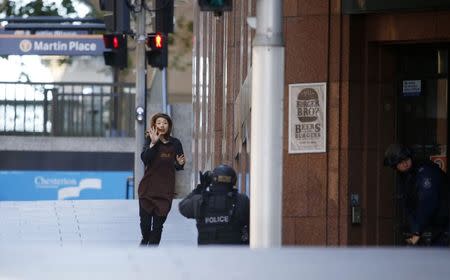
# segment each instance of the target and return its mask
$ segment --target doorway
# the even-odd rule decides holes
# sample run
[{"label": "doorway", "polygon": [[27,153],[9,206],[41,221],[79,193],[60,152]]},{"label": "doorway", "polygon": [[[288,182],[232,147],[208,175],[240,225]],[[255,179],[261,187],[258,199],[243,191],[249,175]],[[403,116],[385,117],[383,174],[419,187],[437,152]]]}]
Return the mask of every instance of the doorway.
[{"label": "doorway", "polygon": [[[411,45],[398,47],[396,51],[398,76],[397,85],[396,137],[398,142],[406,145],[412,149],[415,157],[420,160],[431,160],[438,164],[447,173],[448,135],[448,79],[449,45]],[[395,217],[395,245],[403,244],[404,237],[403,230],[405,223],[405,216],[400,206],[402,198],[396,186]]]}]

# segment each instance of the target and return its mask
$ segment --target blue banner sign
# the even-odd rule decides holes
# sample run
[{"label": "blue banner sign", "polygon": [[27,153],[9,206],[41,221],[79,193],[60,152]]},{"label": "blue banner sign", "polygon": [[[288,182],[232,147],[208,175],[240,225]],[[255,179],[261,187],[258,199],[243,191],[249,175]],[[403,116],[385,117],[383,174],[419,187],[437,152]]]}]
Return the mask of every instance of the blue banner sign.
[{"label": "blue banner sign", "polygon": [[0,34],[0,55],[60,55],[73,56],[86,55],[97,56],[102,55],[105,50],[102,35],[89,35],[59,36],[37,35],[16,35]]},{"label": "blue banner sign", "polygon": [[78,172],[66,171],[0,171],[0,201],[18,201],[51,200],[73,200],[96,199],[125,199],[129,194],[131,190],[127,190],[127,181],[128,177],[133,176],[132,172],[120,171],[99,171],[94,172],[82,171]]}]

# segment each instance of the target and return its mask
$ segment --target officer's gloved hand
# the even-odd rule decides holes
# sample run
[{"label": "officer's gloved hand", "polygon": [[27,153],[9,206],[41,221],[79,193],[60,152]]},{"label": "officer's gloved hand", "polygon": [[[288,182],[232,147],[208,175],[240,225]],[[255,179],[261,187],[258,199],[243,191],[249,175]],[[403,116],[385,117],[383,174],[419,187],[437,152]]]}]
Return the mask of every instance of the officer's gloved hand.
[{"label": "officer's gloved hand", "polygon": [[199,172],[200,184],[199,183],[194,191],[195,194],[200,194],[210,185],[211,181],[211,172],[209,171],[205,171],[203,174],[200,170]]},{"label": "officer's gloved hand", "polygon": [[208,170],[203,173],[200,172],[200,182],[205,188],[209,186],[211,184],[212,180],[212,172]]}]

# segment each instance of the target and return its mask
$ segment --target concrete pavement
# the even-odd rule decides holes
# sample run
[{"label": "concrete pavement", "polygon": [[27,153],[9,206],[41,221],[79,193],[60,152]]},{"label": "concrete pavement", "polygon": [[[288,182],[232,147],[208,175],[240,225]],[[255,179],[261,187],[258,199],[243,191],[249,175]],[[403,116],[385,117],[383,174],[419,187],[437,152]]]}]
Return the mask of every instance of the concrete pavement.
[{"label": "concrete pavement", "polygon": [[277,249],[250,249],[246,247],[196,247],[195,221],[182,218],[177,209],[179,200],[175,200],[172,210],[166,223],[160,247],[138,247],[140,239],[137,201],[127,200],[110,201],[47,201],[25,202],[0,202],[0,279],[150,279],[175,279],[192,280],[212,279],[216,280],[243,279],[283,279],[320,279],[371,280],[428,279],[435,280],[448,279],[450,272],[450,250],[446,249],[374,248],[359,248],[285,247]]},{"label": "concrete pavement", "polygon": [[[0,246],[4,244],[42,243],[61,246],[70,245],[127,245],[134,246],[139,244],[141,236],[139,227],[138,200],[60,200],[58,201],[10,201],[0,202]],[[196,246],[196,237],[197,233],[194,220],[189,220],[181,216],[178,211],[179,199],[173,201],[173,206],[164,227],[161,243],[161,246],[181,245],[179,244]]]}]

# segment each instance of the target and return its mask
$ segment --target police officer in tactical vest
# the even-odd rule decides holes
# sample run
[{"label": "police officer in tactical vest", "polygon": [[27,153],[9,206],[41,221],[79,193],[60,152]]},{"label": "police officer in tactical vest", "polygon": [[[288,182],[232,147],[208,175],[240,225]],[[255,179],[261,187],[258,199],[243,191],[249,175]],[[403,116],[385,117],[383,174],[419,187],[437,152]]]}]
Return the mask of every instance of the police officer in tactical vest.
[{"label": "police officer in tactical vest", "polygon": [[236,173],[230,166],[222,164],[216,167],[212,172],[208,171],[203,174],[200,171],[200,183],[195,190],[180,202],[179,207],[179,211],[184,217],[196,219],[198,232],[198,245],[215,244],[249,244],[249,199],[246,195],[238,193],[234,186],[236,182]]},{"label": "police officer in tactical vest", "polygon": [[448,236],[449,226],[449,187],[446,174],[442,171],[438,165],[428,160],[421,162],[413,158],[413,154],[411,150],[403,145],[395,144],[389,146],[385,153],[384,165],[389,166],[398,172],[399,185],[400,191],[400,202],[403,207],[404,212],[407,222],[408,230],[405,242],[410,245],[433,246],[448,246],[449,242]]}]

